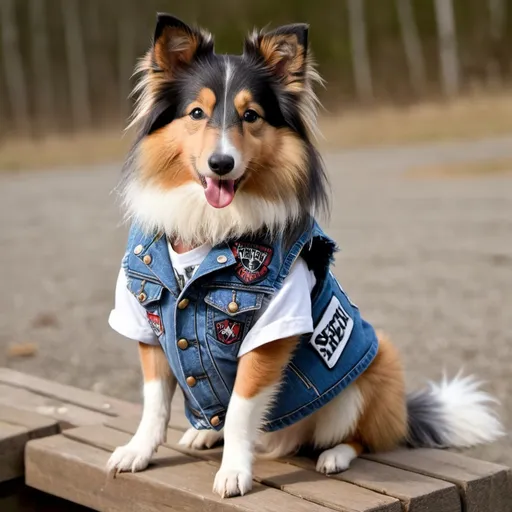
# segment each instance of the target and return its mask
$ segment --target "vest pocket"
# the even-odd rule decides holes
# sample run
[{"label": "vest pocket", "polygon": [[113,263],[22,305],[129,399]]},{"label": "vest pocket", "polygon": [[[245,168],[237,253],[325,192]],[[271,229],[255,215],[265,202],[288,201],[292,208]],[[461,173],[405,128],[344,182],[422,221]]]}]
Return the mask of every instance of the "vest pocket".
[{"label": "vest pocket", "polygon": [[160,301],[164,286],[154,278],[134,273],[129,270],[127,272],[127,286],[130,292],[133,294],[140,304],[144,306],[156,301]]},{"label": "vest pocket", "polygon": [[206,313],[207,317],[206,328],[207,334],[216,341],[219,345],[233,345],[237,347],[243,339],[251,327],[254,320],[255,314],[261,307],[263,302],[264,294],[223,288],[210,291],[203,300],[207,303]]}]

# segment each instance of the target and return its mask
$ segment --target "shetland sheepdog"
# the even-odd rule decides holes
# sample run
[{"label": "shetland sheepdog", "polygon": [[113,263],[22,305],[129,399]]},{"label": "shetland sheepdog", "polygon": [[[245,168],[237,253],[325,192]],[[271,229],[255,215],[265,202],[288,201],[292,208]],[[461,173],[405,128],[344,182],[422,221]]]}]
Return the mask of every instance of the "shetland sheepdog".
[{"label": "shetland sheepdog", "polygon": [[[127,159],[120,187],[128,218],[147,232],[164,233],[179,253],[206,244],[214,245],[264,231],[268,236],[292,239],[307,223],[309,218],[328,211],[328,184],[321,159],[314,145],[318,101],[313,88],[322,80],[315,69],[308,46],[308,25],[301,24],[287,25],[272,31],[251,33],[245,40],[242,55],[216,55],[212,35],[163,13],[158,18],[153,45],[137,67],[140,78],[134,90],[137,100],[130,126],[136,128],[138,135]],[[472,377],[459,377],[407,395],[399,353],[385,335],[379,335],[378,354],[365,372],[326,405],[294,424],[271,433],[259,432],[263,416],[272,403],[272,391],[278,389],[284,371],[298,342],[298,337],[272,341],[240,357],[224,430],[188,430],[180,443],[201,450],[225,441],[224,457],[213,487],[223,498],[248,493],[252,485],[252,462],[255,455],[277,457],[292,454],[302,447],[315,447],[319,452],[317,468],[320,473],[342,472],[363,451],[389,450],[400,445],[432,447],[465,447],[494,440],[503,433],[501,424],[489,406],[493,400]],[[128,444],[115,450],[109,462],[109,471],[138,471],[146,468],[154,451],[164,440],[176,382],[161,346],[140,344],[140,355],[144,379],[144,411],[138,431]]]}]

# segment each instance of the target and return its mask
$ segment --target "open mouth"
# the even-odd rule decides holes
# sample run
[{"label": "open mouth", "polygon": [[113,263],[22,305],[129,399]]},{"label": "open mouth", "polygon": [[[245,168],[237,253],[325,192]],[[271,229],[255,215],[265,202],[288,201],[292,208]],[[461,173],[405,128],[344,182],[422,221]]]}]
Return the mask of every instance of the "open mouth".
[{"label": "open mouth", "polygon": [[223,208],[229,205],[233,200],[237,189],[242,178],[238,178],[237,180],[221,179],[205,177],[202,174],[198,173],[200,181],[203,186],[206,199],[211,206],[217,208]]}]

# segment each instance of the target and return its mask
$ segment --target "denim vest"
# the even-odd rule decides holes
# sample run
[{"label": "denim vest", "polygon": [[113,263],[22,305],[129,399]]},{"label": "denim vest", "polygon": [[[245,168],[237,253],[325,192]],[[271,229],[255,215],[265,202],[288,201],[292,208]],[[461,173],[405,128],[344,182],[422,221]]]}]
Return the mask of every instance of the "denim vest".
[{"label": "denim vest", "polygon": [[237,367],[237,355],[244,337],[264,311],[275,293],[280,289],[296,258],[300,255],[315,274],[317,281],[311,295],[314,332],[302,336],[298,347],[284,373],[284,379],[274,405],[265,418],[263,430],[274,431],[299,421],[330,401],[367,369],[377,353],[378,342],[373,328],[361,318],[358,308],[352,304],[330,270],[336,247],[313,220],[312,225],[292,242],[285,245],[284,240],[242,239],[213,247],[184,289],[179,289],[169,256],[166,237],[159,234],[145,235],[136,225],[132,225],[123,263],[130,291],[147,311],[148,321],[158,338],[185,397],[185,410],[187,418],[195,429],[211,428],[219,430],[223,427],[227,409],[234,385]]}]

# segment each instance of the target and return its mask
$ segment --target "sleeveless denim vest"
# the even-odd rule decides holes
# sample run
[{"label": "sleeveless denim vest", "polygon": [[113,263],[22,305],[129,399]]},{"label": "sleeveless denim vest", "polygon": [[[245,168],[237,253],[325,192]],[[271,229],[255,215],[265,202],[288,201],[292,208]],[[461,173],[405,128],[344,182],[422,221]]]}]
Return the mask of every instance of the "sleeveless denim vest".
[{"label": "sleeveless denim vest", "polygon": [[302,336],[298,347],[284,373],[284,380],[274,405],[265,418],[263,430],[274,431],[299,421],[330,401],[367,369],[377,353],[378,342],[373,328],[361,318],[358,308],[352,304],[330,270],[336,247],[313,220],[312,225],[291,244],[285,245],[283,240],[243,239],[214,246],[181,292],[178,286],[169,256],[166,237],[159,234],[145,235],[135,224],[131,228],[123,264],[127,277],[129,290],[146,310],[149,323],[158,338],[185,397],[185,410],[187,418],[195,429],[222,429],[236,376],[238,351],[245,336],[266,308],[273,296],[281,287],[297,257],[301,255],[318,280],[311,294],[314,332]]}]

